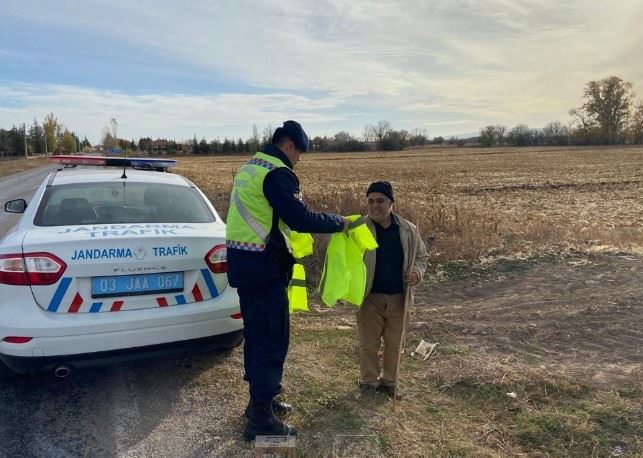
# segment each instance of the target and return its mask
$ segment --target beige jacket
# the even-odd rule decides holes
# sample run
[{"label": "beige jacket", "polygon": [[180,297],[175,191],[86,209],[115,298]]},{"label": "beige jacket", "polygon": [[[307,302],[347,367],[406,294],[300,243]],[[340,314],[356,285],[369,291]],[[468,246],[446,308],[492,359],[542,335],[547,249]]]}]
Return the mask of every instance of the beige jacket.
[{"label": "beige jacket", "polygon": [[[428,259],[428,255],[425,243],[422,239],[416,226],[407,220],[393,213],[391,218],[394,218],[399,227],[401,244],[403,249],[405,273],[410,272],[413,263],[413,271],[417,272],[421,283],[427,266]],[[365,296],[370,293],[373,283],[376,264],[376,250],[365,252],[364,259],[367,270],[367,283]],[[376,230],[373,222],[367,215],[365,220],[374,237],[376,237]],[[410,307],[414,302],[413,289],[407,296],[409,302],[405,303],[405,307]],[[417,247],[415,252],[415,256],[411,253],[417,241]]]}]

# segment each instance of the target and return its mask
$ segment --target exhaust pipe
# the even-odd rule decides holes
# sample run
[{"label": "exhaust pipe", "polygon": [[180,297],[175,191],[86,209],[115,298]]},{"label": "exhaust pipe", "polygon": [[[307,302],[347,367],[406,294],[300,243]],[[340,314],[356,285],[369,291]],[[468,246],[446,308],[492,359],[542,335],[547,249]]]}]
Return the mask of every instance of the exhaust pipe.
[{"label": "exhaust pipe", "polygon": [[65,378],[69,376],[71,372],[71,370],[68,366],[62,365],[60,365],[54,369],[54,374],[56,378]]}]

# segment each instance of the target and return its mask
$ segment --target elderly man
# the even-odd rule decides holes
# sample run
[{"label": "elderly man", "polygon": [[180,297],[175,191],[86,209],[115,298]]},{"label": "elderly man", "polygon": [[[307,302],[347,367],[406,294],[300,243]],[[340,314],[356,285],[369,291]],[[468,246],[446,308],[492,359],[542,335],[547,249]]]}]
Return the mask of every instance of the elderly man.
[{"label": "elderly man", "polygon": [[[373,398],[376,392],[384,392],[390,397],[394,396],[399,352],[403,329],[403,319],[413,302],[413,294],[406,294],[407,289],[417,286],[422,280],[427,264],[427,250],[416,226],[393,212],[394,195],[392,185],[387,180],[371,183],[366,193],[368,210],[367,225],[378,241],[378,249],[366,252],[364,259],[368,275],[365,299],[357,315],[360,347],[361,396]],[[384,345],[383,358],[383,367],[380,369],[379,352],[382,341]]]}]

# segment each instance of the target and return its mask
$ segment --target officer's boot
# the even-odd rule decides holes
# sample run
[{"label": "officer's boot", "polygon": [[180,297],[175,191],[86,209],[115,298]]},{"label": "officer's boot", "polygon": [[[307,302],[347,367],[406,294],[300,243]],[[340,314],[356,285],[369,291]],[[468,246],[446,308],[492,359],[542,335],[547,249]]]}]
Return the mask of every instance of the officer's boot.
[{"label": "officer's boot", "polygon": [[296,431],[294,427],[283,422],[274,416],[272,408],[272,401],[267,401],[263,402],[251,401],[250,406],[249,417],[244,432],[244,437],[246,441],[251,441],[258,435],[297,435]]},{"label": "officer's boot", "polygon": [[[280,401],[275,397],[272,401],[272,409],[273,413],[277,416],[284,416],[292,411],[292,405]],[[244,414],[248,419],[250,415],[251,404],[250,400],[245,410]]]}]

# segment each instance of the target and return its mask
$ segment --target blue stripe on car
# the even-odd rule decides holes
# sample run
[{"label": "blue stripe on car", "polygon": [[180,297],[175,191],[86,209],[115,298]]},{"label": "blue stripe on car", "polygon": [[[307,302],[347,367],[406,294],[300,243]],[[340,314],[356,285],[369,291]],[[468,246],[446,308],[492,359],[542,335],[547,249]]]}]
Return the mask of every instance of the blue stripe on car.
[{"label": "blue stripe on car", "polygon": [[186,299],[184,295],[178,295],[176,296],[175,297],[177,302],[177,306],[178,305],[186,304],[187,303]]},{"label": "blue stripe on car", "polygon": [[93,303],[89,311],[91,313],[95,313],[100,311],[102,304],[102,302],[97,302]]},{"label": "blue stripe on car", "polygon": [[216,286],[209,270],[207,269],[201,269],[202,273],[211,296],[213,298],[218,296],[218,292]]},{"label": "blue stripe on car", "polygon": [[72,278],[70,277],[64,277],[60,283],[53,296],[51,300],[47,310],[51,312],[57,312],[63,298],[71,282]]}]

